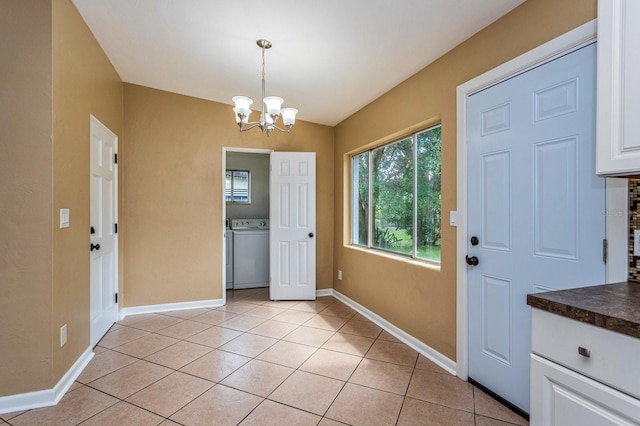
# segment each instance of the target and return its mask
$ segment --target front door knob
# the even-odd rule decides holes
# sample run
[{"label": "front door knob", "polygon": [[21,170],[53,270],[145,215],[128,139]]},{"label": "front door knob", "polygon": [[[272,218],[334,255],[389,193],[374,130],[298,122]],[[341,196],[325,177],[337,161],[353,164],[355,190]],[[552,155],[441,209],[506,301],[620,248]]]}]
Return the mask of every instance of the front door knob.
[{"label": "front door knob", "polygon": [[479,263],[479,261],[477,257],[476,256],[472,256],[470,257],[467,255],[465,259],[466,259],[466,263],[471,266],[477,266]]},{"label": "front door knob", "polygon": [[90,246],[90,251],[97,250],[101,249],[100,248],[100,244],[95,244],[95,246],[92,242]]},{"label": "front door knob", "polygon": [[311,238],[315,237],[313,236],[315,235],[311,232],[307,235]]}]

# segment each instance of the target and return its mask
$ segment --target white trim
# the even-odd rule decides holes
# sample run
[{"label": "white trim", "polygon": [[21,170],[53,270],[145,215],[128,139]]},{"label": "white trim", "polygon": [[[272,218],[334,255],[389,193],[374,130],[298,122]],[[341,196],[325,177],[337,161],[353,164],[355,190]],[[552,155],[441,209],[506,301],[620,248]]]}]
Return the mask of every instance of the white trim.
[{"label": "white trim", "polygon": [[332,288],[328,288],[326,289],[316,289],[316,297],[332,296],[334,294],[334,290]]},{"label": "white trim", "polygon": [[26,410],[39,408],[56,405],[72,385],[92,358],[94,354],[90,346],[78,359],[52,389],[19,394],[0,397],[0,414]]},{"label": "white trim", "polygon": [[429,346],[412,336],[375,313],[334,289],[320,289],[317,293],[321,292],[323,296],[333,296],[385,330],[393,336],[433,362],[454,376],[456,373],[456,363]]},{"label": "white trim", "polygon": [[184,302],[161,304],[140,306],[124,308],[120,311],[120,321],[129,315],[145,314],[192,309],[205,308],[217,308],[225,305],[225,299],[211,299],[207,300]]},{"label": "white trim", "polygon": [[[466,102],[466,98],[472,94],[579,48],[596,40],[597,33],[596,20],[593,20],[479,76],[457,87],[457,204],[458,218],[456,243],[457,241],[457,337],[456,370],[457,376],[464,380],[468,379],[468,323],[467,266],[464,261],[467,245],[467,197]],[[615,231],[620,225],[621,219],[607,221],[607,236],[610,248],[615,248],[613,252],[618,253],[627,245],[626,226],[624,233]],[[611,200],[607,204],[608,211],[626,211],[626,202],[620,204],[624,198],[621,194],[625,189],[616,188],[617,197],[612,197],[608,184],[607,198]],[[616,261],[607,264],[607,279],[613,278],[626,277],[626,263]]]}]

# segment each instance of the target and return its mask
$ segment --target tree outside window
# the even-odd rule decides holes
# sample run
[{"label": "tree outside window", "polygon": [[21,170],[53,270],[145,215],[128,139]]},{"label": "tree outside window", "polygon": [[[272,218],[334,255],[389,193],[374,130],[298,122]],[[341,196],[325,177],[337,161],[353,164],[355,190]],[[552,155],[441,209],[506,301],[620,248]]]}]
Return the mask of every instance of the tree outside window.
[{"label": "tree outside window", "polygon": [[441,126],[435,126],[399,140],[352,157],[352,244],[364,246],[437,262],[440,261],[441,202]]}]

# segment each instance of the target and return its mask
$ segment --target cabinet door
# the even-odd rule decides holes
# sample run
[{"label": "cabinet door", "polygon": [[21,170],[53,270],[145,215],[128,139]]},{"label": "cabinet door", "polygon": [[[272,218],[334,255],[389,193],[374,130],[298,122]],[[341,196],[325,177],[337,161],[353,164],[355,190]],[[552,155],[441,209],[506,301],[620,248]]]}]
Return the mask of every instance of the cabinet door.
[{"label": "cabinet door", "polygon": [[582,425],[596,426],[603,425],[640,425],[640,401],[563,367],[537,355],[531,355],[531,407],[530,422],[532,426],[543,425],[547,426]]},{"label": "cabinet door", "polygon": [[640,122],[637,118],[640,114],[640,56],[637,51],[640,40],[640,2],[636,0],[598,0],[598,74],[597,147],[597,158],[596,165],[597,173],[603,175],[630,175],[640,173]]}]

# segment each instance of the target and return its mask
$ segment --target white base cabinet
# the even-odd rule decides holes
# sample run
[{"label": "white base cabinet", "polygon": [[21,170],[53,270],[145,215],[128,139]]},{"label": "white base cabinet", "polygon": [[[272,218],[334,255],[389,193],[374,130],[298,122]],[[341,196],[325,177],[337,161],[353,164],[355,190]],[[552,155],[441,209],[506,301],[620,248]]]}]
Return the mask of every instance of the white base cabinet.
[{"label": "white base cabinet", "polygon": [[554,426],[577,425],[593,426],[626,425],[640,425],[640,339],[537,309],[532,309],[532,339],[530,405],[530,425],[535,426]]},{"label": "white base cabinet", "polygon": [[640,401],[609,387],[539,356],[532,354],[531,359],[531,402],[530,425],[535,426],[543,425],[550,426],[583,425],[587,426],[632,425],[640,425]]}]

